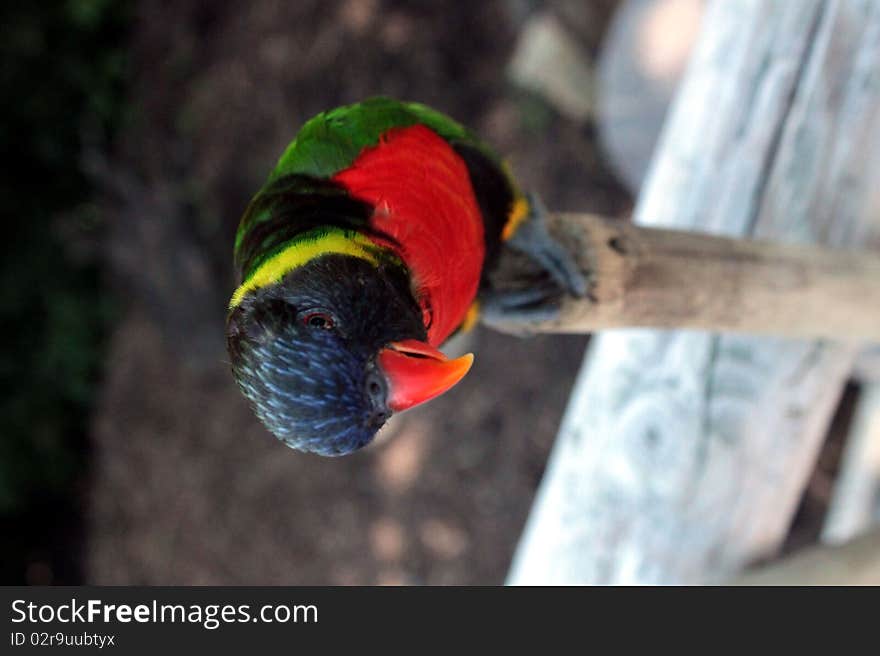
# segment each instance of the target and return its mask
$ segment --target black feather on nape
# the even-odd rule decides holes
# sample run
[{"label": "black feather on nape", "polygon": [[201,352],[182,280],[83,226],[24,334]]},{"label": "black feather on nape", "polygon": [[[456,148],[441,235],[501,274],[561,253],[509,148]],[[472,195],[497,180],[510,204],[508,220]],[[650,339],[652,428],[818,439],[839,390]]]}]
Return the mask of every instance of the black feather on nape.
[{"label": "black feather on nape", "polygon": [[457,154],[462,158],[468,170],[475,196],[483,218],[486,253],[484,271],[490,270],[500,251],[501,245],[501,236],[508,219],[514,196],[510,183],[498,164],[474,146],[455,141],[452,145]]},{"label": "black feather on nape", "polygon": [[397,242],[388,235],[371,227],[370,220],[374,209],[371,204],[351,197],[345,188],[331,180],[325,180],[297,174],[292,174],[277,179],[260,192],[250,203],[242,220],[243,237],[236,253],[236,264],[242,279],[246,278],[265,257],[267,253],[275,251],[302,234],[318,228],[334,227],[355,231],[381,239],[393,245]]}]

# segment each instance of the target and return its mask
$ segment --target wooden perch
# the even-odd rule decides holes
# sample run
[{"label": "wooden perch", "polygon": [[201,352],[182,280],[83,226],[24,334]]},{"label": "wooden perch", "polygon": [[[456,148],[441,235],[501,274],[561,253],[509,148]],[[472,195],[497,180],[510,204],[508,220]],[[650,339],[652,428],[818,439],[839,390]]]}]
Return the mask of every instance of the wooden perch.
[{"label": "wooden perch", "polygon": [[587,298],[565,300],[560,318],[533,326],[537,332],[580,333],[622,327],[676,328],[779,335],[789,337],[818,337],[880,341],[880,254],[838,250],[810,246],[726,238],[705,234],[649,228],[589,215],[568,214],[554,217],[551,228],[555,236],[574,254],[591,285]]}]

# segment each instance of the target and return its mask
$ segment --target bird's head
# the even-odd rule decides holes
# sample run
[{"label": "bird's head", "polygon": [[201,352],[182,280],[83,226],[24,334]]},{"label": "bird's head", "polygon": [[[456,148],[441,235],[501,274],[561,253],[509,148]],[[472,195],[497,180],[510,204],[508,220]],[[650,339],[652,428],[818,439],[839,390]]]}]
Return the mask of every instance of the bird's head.
[{"label": "bird's head", "polygon": [[368,444],[394,411],[402,411],[435,397],[452,387],[467,373],[473,359],[470,354],[452,361],[427,343],[421,309],[413,298],[405,270],[394,264],[378,265],[357,257],[335,254],[321,256],[288,273],[280,283],[253,291],[231,310],[227,322],[227,344],[235,379],[266,428],[292,448],[328,456],[346,455]]}]

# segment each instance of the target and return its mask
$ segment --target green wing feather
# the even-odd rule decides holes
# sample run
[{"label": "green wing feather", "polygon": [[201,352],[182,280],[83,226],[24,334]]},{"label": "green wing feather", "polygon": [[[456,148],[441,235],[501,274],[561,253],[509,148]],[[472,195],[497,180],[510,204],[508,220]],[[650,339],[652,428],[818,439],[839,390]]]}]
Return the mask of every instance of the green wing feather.
[{"label": "green wing feather", "polygon": [[374,97],[353,105],[340,107],[317,115],[305,124],[283,154],[269,178],[269,182],[288,174],[300,174],[323,178],[328,178],[351,165],[364,148],[375,145],[383,133],[392,128],[422,124],[432,129],[445,139],[453,143],[465,143],[477,148],[495,162],[500,161],[491,149],[463,126],[441,113],[419,103],[403,102],[383,97]]}]

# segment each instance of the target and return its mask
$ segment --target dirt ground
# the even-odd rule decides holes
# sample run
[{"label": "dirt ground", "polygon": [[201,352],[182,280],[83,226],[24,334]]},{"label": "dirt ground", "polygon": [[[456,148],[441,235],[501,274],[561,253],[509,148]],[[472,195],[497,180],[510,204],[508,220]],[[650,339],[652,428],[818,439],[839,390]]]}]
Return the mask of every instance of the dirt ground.
[{"label": "dirt ground", "polygon": [[[585,337],[513,338],[482,330],[476,334],[476,364],[464,383],[422,409],[402,416],[396,435],[350,457],[330,460],[294,452],[272,438],[251,414],[228,373],[222,339],[224,305],[233,287],[230,252],[233,232],[243,208],[299,125],[317,111],[379,93],[428,103],[470,125],[509,157],[524,186],[538,191],[552,208],[624,215],[631,201],[603,164],[592,129],[569,121],[506,82],[505,67],[530,2],[412,3],[371,0],[223,3],[142,1],[134,38],[133,123],[108,161],[98,163],[108,190],[110,283],[127,308],[112,339],[101,397],[92,425],[92,460],[86,508],[85,583],[103,584],[501,584],[540,477],[586,343]],[[588,51],[595,50],[613,2],[579,3],[554,3]],[[572,20],[572,5],[583,6]]]}]

